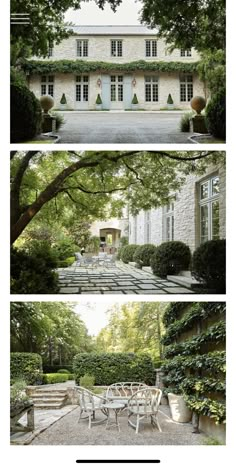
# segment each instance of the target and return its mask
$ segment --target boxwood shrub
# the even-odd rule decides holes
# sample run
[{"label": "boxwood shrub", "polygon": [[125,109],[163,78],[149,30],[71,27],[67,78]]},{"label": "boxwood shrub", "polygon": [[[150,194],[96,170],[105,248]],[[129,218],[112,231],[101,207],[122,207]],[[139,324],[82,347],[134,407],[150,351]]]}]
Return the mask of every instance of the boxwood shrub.
[{"label": "boxwood shrub", "polygon": [[204,282],[207,288],[216,290],[217,293],[224,293],[226,288],[226,243],[225,238],[221,240],[213,240],[205,242],[196,249],[193,255],[192,269],[192,273],[195,278],[200,281]]},{"label": "boxwood shrub", "polygon": [[133,262],[134,260],[134,255],[136,251],[139,246],[134,244],[129,244],[131,245],[124,246],[121,251],[121,260],[125,263]]},{"label": "boxwood shrub", "polygon": [[129,381],[143,382],[150,385],[154,384],[155,378],[153,363],[149,355],[145,354],[140,355],[132,353],[104,353],[100,354],[94,353],[81,353],[74,357],[73,365],[76,383],[79,384],[80,378],[87,374],[94,376],[95,380],[95,385],[109,385],[116,382]]},{"label": "boxwood shrub", "polygon": [[210,133],[214,136],[225,140],[226,136],[226,99],[225,92],[224,90],[213,95],[206,108],[206,121],[207,127]]},{"label": "boxwood shrub", "polygon": [[145,244],[143,245],[138,247],[135,251],[133,258],[134,260],[140,267],[145,266],[150,266],[150,261],[151,257],[155,252],[157,247],[151,244]]},{"label": "boxwood shrub", "polygon": [[[45,374],[56,373],[61,370],[66,371],[62,373],[73,373],[73,365],[71,364],[64,363],[60,365],[58,364],[50,365],[45,363],[44,365],[43,363],[43,371]],[[62,367],[63,364],[63,369]]]},{"label": "boxwood shrub", "polygon": [[11,383],[19,379],[23,379],[28,385],[42,384],[42,374],[43,376],[42,367],[42,359],[40,355],[35,353],[12,352],[10,356],[10,367]]},{"label": "boxwood shrub", "polygon": [[178,274],[182,270],[187,270],[189,267],[191,259],[191,253],[189,247],[181,241],[172,241],[168,242],[163,242],[160,246],[156,247],[155,253],[152,255],[150,263],[152,270],[154,274],[163,278],[169,275],[174,274]]},{"label": "boxwood shrub", "polygon": [[32,139],[38,134],[41,133],[42,112],[40,104],[38,100],[33,93],[25,86],[21,86],[18,84],[11,84],[11,142],[16,143]]}]

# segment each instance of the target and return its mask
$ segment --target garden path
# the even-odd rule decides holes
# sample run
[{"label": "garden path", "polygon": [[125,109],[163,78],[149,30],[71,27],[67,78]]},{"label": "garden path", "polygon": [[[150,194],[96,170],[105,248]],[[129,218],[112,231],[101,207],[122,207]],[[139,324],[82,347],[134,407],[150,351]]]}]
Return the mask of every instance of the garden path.
[{"label": "garden path", "polygon": [[[152,429],[150,424],[140,422],[140,431],[137,436],[134,430],[127,424],[127,412],[125,411],[119,415],[119,421],[121,429],[119,433],[115,427],[113,427],[106,431],[105,424],[93,425],[90,431],[88,428],[88,420],[83,420],[78,423],[79,412],[78,408],[66,415],[32,440],[31,445],[199,445],[203,444],[205,438],[203,434],[193,434],[191,423],[180,424],[173,421],[170,416],[169,406],[161,405],[159,413],[159,421],[163,432],[161,434],[157,429]],[[95,417],[103,419],[104,415],[98,411]]]},{"label": "garden path", "polygon": [[109,267],[99,266],[87,268],[75,263],[72,266],[65,269],[59,269],[59,281],[60,289],[59,293],[64,294],[151,294],[190,294],[194,292],[191,289],[181,286],[169,280],[161,279],[146,271],[138,269],[131,265],[127,265],[121,262],[116,262],[115,266]]}]

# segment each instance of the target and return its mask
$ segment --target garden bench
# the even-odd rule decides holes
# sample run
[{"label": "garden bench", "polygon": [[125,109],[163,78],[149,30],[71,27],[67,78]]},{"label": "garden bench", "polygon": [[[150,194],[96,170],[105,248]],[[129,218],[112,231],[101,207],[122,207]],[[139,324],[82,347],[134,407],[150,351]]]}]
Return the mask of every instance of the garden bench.
[{"label": "garden bench", "polygon": [[[12,433],[17,432],[30,432],[34,430],[34,404],[31,402],[27,402],[12,406],[11,405],[10,414],[10,429]],[[19,421],[26,412],[27,416],[27,424],[25,427],[23,424],[19,423]]]}]

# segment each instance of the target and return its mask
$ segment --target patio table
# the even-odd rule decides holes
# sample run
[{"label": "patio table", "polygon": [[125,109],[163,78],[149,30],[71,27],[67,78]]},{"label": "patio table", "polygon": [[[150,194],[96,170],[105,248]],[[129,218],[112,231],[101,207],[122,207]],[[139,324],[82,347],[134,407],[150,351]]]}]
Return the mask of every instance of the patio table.
[{"label": "patio table", "polygon": [[[107,403],[102,405],[102,407],[108,411],[108,417],[106,425],[106,429],[113,427],[117,427],[119,432],[120,432],[120,425],[118,420],[118,416],[121,411],[125,408],[125,405],[118,402],[113,402],[111,403]],[[115,421],[111,419],[111,414],[112,410],[114,411],[115,419]]]}]

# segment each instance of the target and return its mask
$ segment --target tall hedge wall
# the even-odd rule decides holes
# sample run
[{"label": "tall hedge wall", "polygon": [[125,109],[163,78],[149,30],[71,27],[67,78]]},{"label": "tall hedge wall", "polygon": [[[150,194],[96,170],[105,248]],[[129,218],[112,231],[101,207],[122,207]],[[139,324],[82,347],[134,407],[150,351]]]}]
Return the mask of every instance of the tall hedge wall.
[{"label": "tall hedge wall", "polygon": [[225,349],[226,329],[225,322],[226,306],[224,302],[216,303],[172,303],[165,313],[163,321],[166,327],[166,332],[163,338],[163,343],[165,347],[164,355],[165,359],[162,369],[164,376],[163,381],[166,387],[166,391],[182,394],[188,406],[197,414],[207,416],[213,419],[216,424],[225,422],[226,413],[225,400],[225,373],[226,369],[225,364]]},{"label": "tall hedge wall", "polygon": [[95,385],[109,385],[116,382],[127,381],[143,382],[147,384],[153,385],[155,380],[154,366],[149,355],[139,355],[132,353],[104,353],[100,354],[94,353],[83,353],[75,356],[73,363],[73,365],[76,383],[79,384],[80,377],[89,374],[95,376]]},{"label": "tall hedge wall", "polygon": [[37,384],[42,382],[42,360],[41,356],[35,353],[12,352],[10,358],[10,365],[11,383],[20,378],[25,380],[28,385],[32,385]]}]

